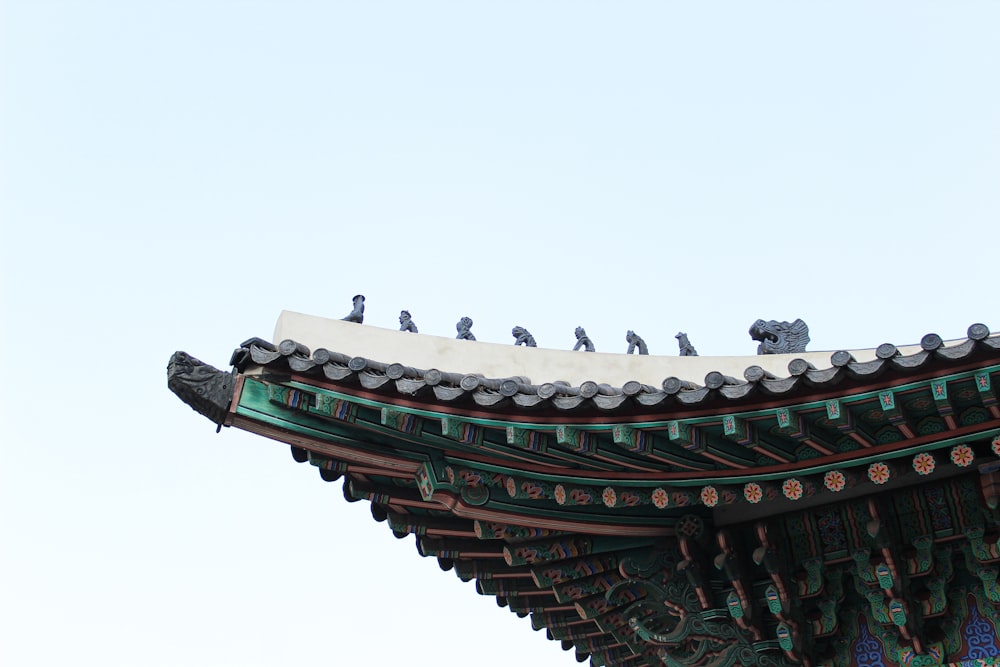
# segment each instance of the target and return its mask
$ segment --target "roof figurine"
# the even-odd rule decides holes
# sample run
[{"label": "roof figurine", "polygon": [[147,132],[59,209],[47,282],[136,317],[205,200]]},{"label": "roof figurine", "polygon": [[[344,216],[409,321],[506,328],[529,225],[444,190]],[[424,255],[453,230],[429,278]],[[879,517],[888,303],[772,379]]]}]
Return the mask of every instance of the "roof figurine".
[{"label": "roof figurine", "polygon": [[808,327],[803,320],[797,319],[791,323],[785,321],[779,322],[774,320],[766,321],[759,319],[749,328],[749,336],[760,343],[757,351],[757,355],[794,353],[806,351],[806,347],[810,340]]},{"label": "roof figurine", "polygon": [[414,323],[408,310],[402,310],[399,317],[400,331],[415,333],[418,333],[418,329],[415,323]]},{"label": "roof figurine", "polygon": [[343,321],[347,321],[361,324],[363,322],[365,297],[359,294],[353,297],[353,309],[348,315],[343,318]]},{"label": "roof figurine", "polygon": [[626,341],[629,343],[626,354],[631,354],[637,350],[639,355],[649,355],[648,348],[644,340],[633,331],[629,329],[626,334]]},{"label": "roof figurine", "polygon": [[468,340],[475,341],[476,339],[470,330],[473,324],[473,320],[466,316],[467,317],[462,317],[456,325],[456,327],[458,334],[455,338],[462,340]]},{"label": "roof figurine", "polygon": [[527,347],[537,347],[536,341],[530,333],[524,328],[516,325],[512,330],[512,335],[515,339],[514,346],[523,345]]},{"label": "roof figurine", "polygon": [[678,340],[679,350],[679,356],[699,356],[693,345],[690,343],[687,333],[679,332],[674,336]]},{"label": "roof figurine", "polygon": [[587,335],[583,327],[578,326],[575,330],[575,334],[577,341],[573,348],[573,352],[582,348],[587,352],[595,352],[595,347],[590,339]]}]

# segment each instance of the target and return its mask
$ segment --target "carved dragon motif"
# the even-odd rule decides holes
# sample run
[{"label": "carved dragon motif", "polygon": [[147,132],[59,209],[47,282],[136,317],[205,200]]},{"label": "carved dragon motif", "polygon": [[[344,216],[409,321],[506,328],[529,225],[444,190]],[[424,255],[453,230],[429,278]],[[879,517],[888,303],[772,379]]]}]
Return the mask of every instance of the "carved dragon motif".
[{"label": "carved dragon motif", "polygon": [[774,320],[768,321],[759,319],[749,328],[749,336],[760,343],[757,351],[757,355],[803,352],[810,340],[808,327],[803,320],[797,319],[791,323],[785,321],[779,322]]},{"label": "carved dragon motif", "polygon": [[177,351],[171,356],[167,367],[168,387],[183,401],[199,413],[207,417],[213,422],[222,426],[234,395],[235,377],[233,373],[221,371],[197,359],[182,351]]},{"label": "carved dragon motif", "polygon": [[646,558],[622,563],[621,572],[630,578],[615,584],[604,595],[609,602],[621,603],[629,599],[622,594],[640,592],[644,596],[624,609],[623,614],[634,637],[643,644],[661,647],[660,658],[667,667],[721,667],[744,666],[777,667],[791,664],[788,660],[774,652],[765,642],[754,643],[748,633],[743,632],[725,609],[705,609],[690,581],[680,575],[673,556],[655,551]]}]

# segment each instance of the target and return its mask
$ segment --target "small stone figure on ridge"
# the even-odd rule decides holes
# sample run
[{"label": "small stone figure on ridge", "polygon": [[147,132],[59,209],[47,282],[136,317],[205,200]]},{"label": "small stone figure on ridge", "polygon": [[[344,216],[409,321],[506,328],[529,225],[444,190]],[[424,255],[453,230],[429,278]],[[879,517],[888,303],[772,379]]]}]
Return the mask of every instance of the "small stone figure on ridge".
[{"label": "small stone figure on ridge", "polygon": [[626,340],[629,344],[626,354],[631,354],[638,349],[638,355],[649,355],[648,348],[644,340],[633,331],[628,329],[626,336]]},{"label": "small stone figure on ridge", "polygon": [[693,345],[690,342],[686,333],[680,332],[674,337],[678,340],[679,348],[679,356],[699,356]]},{"label": "small stone figure on ridge", "polygon": [[514,344],[516,346],[524,344],[527,347],[537,347],[536,341],[530,333],[524,328],[516,325],[512,330],[512,334],[516,340]]},{"label": "small stone figure on ridge", "polygon": [[587,335],[583,327],[577,327],[575,330],[575,334],[577,341],[573,348],[573,351],[578,351],[581,347],[587,352],[595,352],[595,347],[591,340]]},{"label": "small stone figure on ridge", "polygon": [[357,295],[353,297],[353,309],[348,315],[343,318],[343,321],[358,323],[363,323],[365,297],[362,295]]},{"label": "small stone figure on ridge", "polygon": [[749,334],[753,340],[759,341],[757,355],[805,352],[806,346],[810,342],[808,326],[803,320],[797,319],[791,323],[784,321],[766,321],[759,319],[749,328]]},{"label": "small stone figure on ridge", "polygon": [[399,317],[400,331],[418,333],[418,329],[414,322],[412,321],[410,312],[406,310],[402,310]]},{"label": "small stone figure on ridge", "polygon": [[456,325],[456,327],[458,334],[455,338],[462,340],[469,340],[474,341],[476,340],[475,336],[471,333],[471,328],[473,324],[473,320],[468,317],[462,317]]}]

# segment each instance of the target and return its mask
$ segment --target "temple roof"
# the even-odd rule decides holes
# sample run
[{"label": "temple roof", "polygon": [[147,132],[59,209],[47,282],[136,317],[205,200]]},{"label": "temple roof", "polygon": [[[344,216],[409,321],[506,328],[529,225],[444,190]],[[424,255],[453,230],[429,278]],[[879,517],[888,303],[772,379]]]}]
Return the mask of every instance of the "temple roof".
[{"label": "temple roof", "polygon": [[187,403],[219,425],[239,427],[290,444],[295,461],[312,463],[325,481],[342,480],[347,501],[369,500],[375,520],[386,522],[397,537],[416,536],[417,549],[515,612],[592,664],[693,666],[837,664],[845,641],[863,631],[878,634],[890,659],[915,665],[935,651],[955,656],[962,649],[940,643],[950,621],[1000,603],[1000,589],[992,588],[1000,561],[995,511],[1000,499],[1000,410],[994,383],[1000,371],[1000,338],[978,323],[963,340],[945,342],[931,333],[914,346],[748,357],[642,357],[523,348],[390,331],[284,312],[272,341],[252,337],[234,351],[232,373],[212,369],[179,351],[170,362],[169,384]]}]

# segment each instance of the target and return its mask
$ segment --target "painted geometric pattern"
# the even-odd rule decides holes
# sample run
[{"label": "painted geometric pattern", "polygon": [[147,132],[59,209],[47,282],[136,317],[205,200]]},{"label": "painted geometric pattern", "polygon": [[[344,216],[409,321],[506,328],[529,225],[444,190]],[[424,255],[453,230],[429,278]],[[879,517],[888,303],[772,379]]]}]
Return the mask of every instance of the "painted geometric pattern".
[{"label": "painted geometric pattern", "polygon": [[968,653],[961,659],[966,660],[978,660],[1000,656],[1000,646],[997,639],[996,630],[990,622],[980,614],[977,604],[973,603],[969,605],[969,613],[968,620],[963,630],[963,640]]},{"label": "painted geometric pattern", "polygon": [[817,514],[816,518],[821,540],[823,544],[823,553],[828,554],[842,552],[846,552],[848,547],[847,538],[842,519],[839,509],[832,509],[827,511]]},{"label": "painted geometric pattern", "polygon": [[861,619],[859,623],[858,639],[854,646],[854,664],[858,667],[886,667],[887,663],[885,662],[881,643],[871,633],[868,628],[867,619]]},{"label": "painted geometric pattern", "polygon": [[953,529],[951,515],[945,498],[944,489],[940,486],[936,485],[923,489],[923,496],[926,502],[928,513],[930,517],[932,527],[935,532],[949,531]]}]

